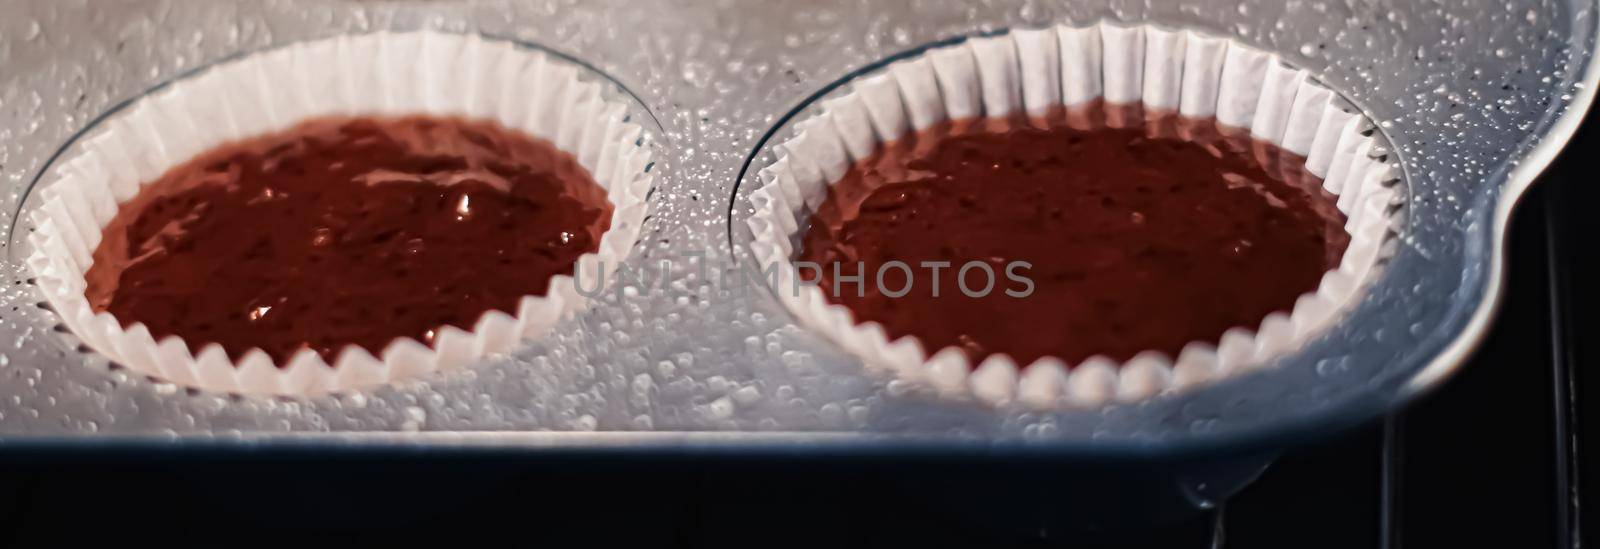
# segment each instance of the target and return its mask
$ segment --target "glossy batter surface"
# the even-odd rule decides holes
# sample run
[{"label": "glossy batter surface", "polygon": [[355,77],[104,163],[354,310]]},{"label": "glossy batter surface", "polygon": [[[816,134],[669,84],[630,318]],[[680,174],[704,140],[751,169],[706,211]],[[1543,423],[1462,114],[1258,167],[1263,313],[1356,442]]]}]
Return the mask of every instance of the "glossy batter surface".
[{"label": "glossy batter surface", "polygon": [[[1268,144],[1223,138],[1210,121],[1168,120],[1164,127],[1184,129],[1156,139],[1145,128],[1084,130],[991,120],[938,125],[890,144],[858,163],[833,187],[805,233],[798,259],[822,265],[820,282],[830,301],[850,307],[859,322],[880,322],[892,338],[914,334],[931,353],[948,346],[961,347],[975,362],[1001,352],[1024,364],[1048,355],[1073,363],[1100,354],[1122,361],[1145,349],[1175,355],[1191,340],[1216,342],[1229,327],[1255,328],[1270,312],[1291,310],[1299,295],[1315,290],[1325,272],[1336,267],[1349,239],[1333,200],[1304,168],[1304,160]],[[994,276],[993,288],[983,297],[969,297],[957,287],[961,267],[970,262],[986,262]],[[983,270],[975,268],[966,273],[967,288],[977,291],[989,281]],[[844,283],[833,293],[835,262],[844,277],[864,273],[864,284]],[[911,265],[909,281],[904,269],[885,269],[881,288],[876,274],[892,260]],[[1031,296],[1007,295],[1027,289],[1021,278],[1031,281]],[[948,262],[936,274],[922,262]]]},{"label": "glossy batter surface", "polygon": [[207,343],[220,343],[234,359],[259,346],[283,366],[297,350],[309,346],[331,362],[346,344],[359,345],[378,355],[395,338],[410,337],[428,344],[445,324],[469,329],[485,311],[498,310],[514,314],[521,296],[545,294],[552,276],[572,273],[578,256],[596,250],[612,209],[603,190],[573,157],[548,143],[486,121],[414,116],[399,118],[326,118],[309,120],[289,130],[221,146],[167,172],[119,210],[104,232],[87,275],[87,296],[96,311],[109,311],[127,326],[142,321],[158,339],[176,333],[198,350]]}]

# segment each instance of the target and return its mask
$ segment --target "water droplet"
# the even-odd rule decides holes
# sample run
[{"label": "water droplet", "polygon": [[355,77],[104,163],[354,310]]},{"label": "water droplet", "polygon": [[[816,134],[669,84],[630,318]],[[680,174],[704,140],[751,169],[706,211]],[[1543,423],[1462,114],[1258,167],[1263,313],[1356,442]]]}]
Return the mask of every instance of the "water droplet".
[{"label": "water droplet", "polygon": [[405,431],[419,431],[427,418],[427,412],[423,408],[415,406],[410,406],[405,409],[405,419],[400,428]]},{"label": "water droplet", "polygon": [[1349,363],[1349,358],[1347,357],[1329,358],[1318,361],[1315,366],[1315,370],[1318,376],[1324,377],[1328,377],[1344,373],[1348,371]]},{"label": "water droplet", "polygon": [[735,402],[743,406],[748,406],[755,403],[761,399],[760,391],[754,386],[745,386],[733,392],[732,397]]},{"label": "water droplet", "polygon": [[724,420],[732,417],[734,410],[734,404],[727,396],[716,400],[710,403],[704,407],[705,416],[709,419],[716,420]]},{"label": "water droplet", "polygon": [[698,61],[685,61],[682,67],[682,76],[684,81],[694,87],[699,88],[705,88],[710,84],[714,71],[707,66],[704,62]]}]

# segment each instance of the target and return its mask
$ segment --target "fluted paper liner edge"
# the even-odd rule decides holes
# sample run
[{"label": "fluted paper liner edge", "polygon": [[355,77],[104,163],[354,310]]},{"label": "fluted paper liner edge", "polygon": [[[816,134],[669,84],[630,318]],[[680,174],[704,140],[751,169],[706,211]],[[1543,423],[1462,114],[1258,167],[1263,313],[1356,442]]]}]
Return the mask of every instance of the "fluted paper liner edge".
[{"label": "fluted paper liner edge", "polygon": [[570,275],[553,277],[545,296],[524,296],[514,314],[489,310],[468,330],[447,326],[439,330],[432,347],[410,338],[397,339],[376,356],[360,346],[347,345],[330,366],[318,353],[303,348],[281,366],[259,349],[249,350],[237,363],[215,342],[196,347],[174,335],[156,341],[142,323],[125,327],[109,313],[94,313],[84,295],[86,274],[103,229],[123,203],[164,172],[217,145],[288,128],[305,119],[322,116],[427,114],[486,119],[549,141],[575,157],[607,191],[614,215],[595,252],[580,256],[574,272],[608,277],[633,246],[645,214],[650,149],[639,146],[643,128],[625,119],[626,106],[602,99],[600,84],[580,76],[584,69],[547,53],[479,36],[422,31],[348,36],[294,44],[214,66],[141,99],[103,123],[53,170],[54,182],[43,190],[43,202],[32,218],[36,226],[29,263],[52,309],[84,344],[130,370],[182,386],[218,392],[290,396],[357,390],[463,366],[480,357],[510,350],[519,341],[544,334],[565,315],[586,306]]},{"label": "fluted paper liner edge", "polygon": [[[1101,23],[1083,27],[1060,26],[971,39],[890,64],[883,72],[857,80],[846,94],[823,101],[820,114],[796,124],[796,135],[778,146],[779,160],[759,173],[764,185],[752,193],[753,252],[763,266],[776,265],[783,276],[774,292],[799,322],[860,357],[868,367],[957,396],[971,396],[992,404],[1021,403],[1031,407],[1098,406],[1111,401],[1132,402],[1252,371],[1310,340],[1358,297],[1360,288],[1383,259],[1385,242],[1394,234],[1398,173],[1394,164],[1373,159],[1372,125],[1364,117],[1339,108],[1334,93],[1274,56],[1224,38],[1152,26]],[[816,285],[793,284],[795,240],[825,196],[827,187],[844,175],[853,160],[865,158],[882,144],[944,120],[1024,114],[1040,117],[1055,108],[1086,106],[1098,100],[1112,106],[1132,106],[1199,119],[1215,117],[1218,123],[1307,158],[1306,170],[1324,180],[1324,189],[1337,196],[1351,240],[1338,268],[1325,273],[1318,288],[1299,297],[1290,314],[1272,313],[1257,326],[1231,328],[1217,341],[1191,341],[1175,358],[1158,351],[1145,351],[1122,363],[1098,355],[1073,366],[1050,356],[1022,366],[1006,355],[993,355],[975,365],[956,348],[935,349],[931,356],[914,335],[891,341],[879,323],[856,323],[847,307],[830,304]]]}]

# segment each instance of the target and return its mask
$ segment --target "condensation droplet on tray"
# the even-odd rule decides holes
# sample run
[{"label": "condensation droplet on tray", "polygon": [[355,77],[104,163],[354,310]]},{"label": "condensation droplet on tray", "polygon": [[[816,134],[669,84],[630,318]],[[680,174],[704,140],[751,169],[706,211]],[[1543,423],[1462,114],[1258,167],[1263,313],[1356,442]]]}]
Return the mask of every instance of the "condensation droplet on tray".
[{"label": "condensation droplet on tray", "polygon": [[798,368],[805,364],[809,358],[809,354],[803,352],[790,350],[791,351],[785,351],[780,355],[780,359],[788,368]]},{"label": "condensation droplet on tray", "polygon": [[401,425],[401,429],[407,431],[419,431],[427,418],[427,412],[423,408],[415,406],[406,407],[404,421]]},{"label": "condensation droplet on tray", "polygon": [[1328,377],[1344,373],[1349,370],[1349,356],[1342,357],[1323,359],[1317,362],[1315,366],[1315,370],[1318,376],[1324,377]]},{"label": "condensation droplet on tray", "polygon": [[711,376],[705,380],[707,390],[715,394],[719,394],[726,393],[729,389],[729,384],[726,378],[722,376]]},{"label": "condensation droplet on tray", "polygon": [[683,64],[681,73],[684,81],[696,88],[705,88],[710,84],[714,71],[702,61],[686,61]]},{"label": "condensation droplet on tray", "polygon": [[850,407],[847,413],[850,421],[857,425],[865,425],[869,417],[870,411],[868,407],[860,405],[856,405]]},{"label": "condensation droplet on tray", "polygon": [[742,406],[748,406],[758,402],[761,398],[760,390],[753,386],[744,386],[734,391],[731,396],[734,401]]},{"label": "condensation droplet on tray", "polygon": [[1427,327],[1426,323],[1416,322],[1410,325],[1409,332],[1414,337],[1420,337],[1425,334]]},{"label": "condensation droplet on tray", "polygon": [[722,397],[711,402],[703,407],[704,413],[708,419],[717,420],[723,420],[731,418],[734,412],[734,404],[728,397]]}]

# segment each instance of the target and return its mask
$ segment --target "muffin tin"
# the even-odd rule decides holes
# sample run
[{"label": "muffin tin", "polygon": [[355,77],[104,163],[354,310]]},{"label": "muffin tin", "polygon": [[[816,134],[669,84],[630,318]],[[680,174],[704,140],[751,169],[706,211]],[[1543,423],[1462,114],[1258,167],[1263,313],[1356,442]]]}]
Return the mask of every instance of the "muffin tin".
[{"label": "muffin tin", "polygon": [[[1370,418],[1448,378],[1482,335],[1500,292],[1503,233],[1512,203],[1573,133],[1600,75],[1590,64],[1596,25],[1593,2],[1545,0],[1378,6],[1330,0],[1235,2],[1005,1],[983,6],[847,0],[817,2],[803,11],[756,3],[663,5],[627,2],[377,3],[304,1],[117,4],[93,9],[32,0],[9,6],[0,26],[0,216],[4,230],[0,285],[0,442],[17,445],[64,440],[240,440],[303,443],[466,445],[635,449],[792,448],[816,452],[904,451],[977,445],[1056,454],[1134,456],[1281,443]],[[867,372],[847,353],[800,327],[765,289],[732,283],[750,253],[742,228],[752,211],[753,176],[815,101],[888,62],[975,35],[1101,20],[1148,23],[1224,36],[1279,55],[1309,72],[1377,124],[1369,130],[1389,144],[1372,154],[1399,161],[1407,183],[1406,214],[1394,254],[1362,300],[1322,337],[1259,372],[1176,395],[1099,409],[1050,411],[945,401]],[[626,105],[656,155],[649,214],[626,265],[650,278],[621,286],[541,339],[452,373],[365,391],[310,398],[259,398],[188,390],[112,366],[61,331],[25,267],[27,215],[61,150],[108,113],[188,73],[273,46],[344,34],[417,29],[502,37],[575,60],[606,84],[604,95]]]}]

